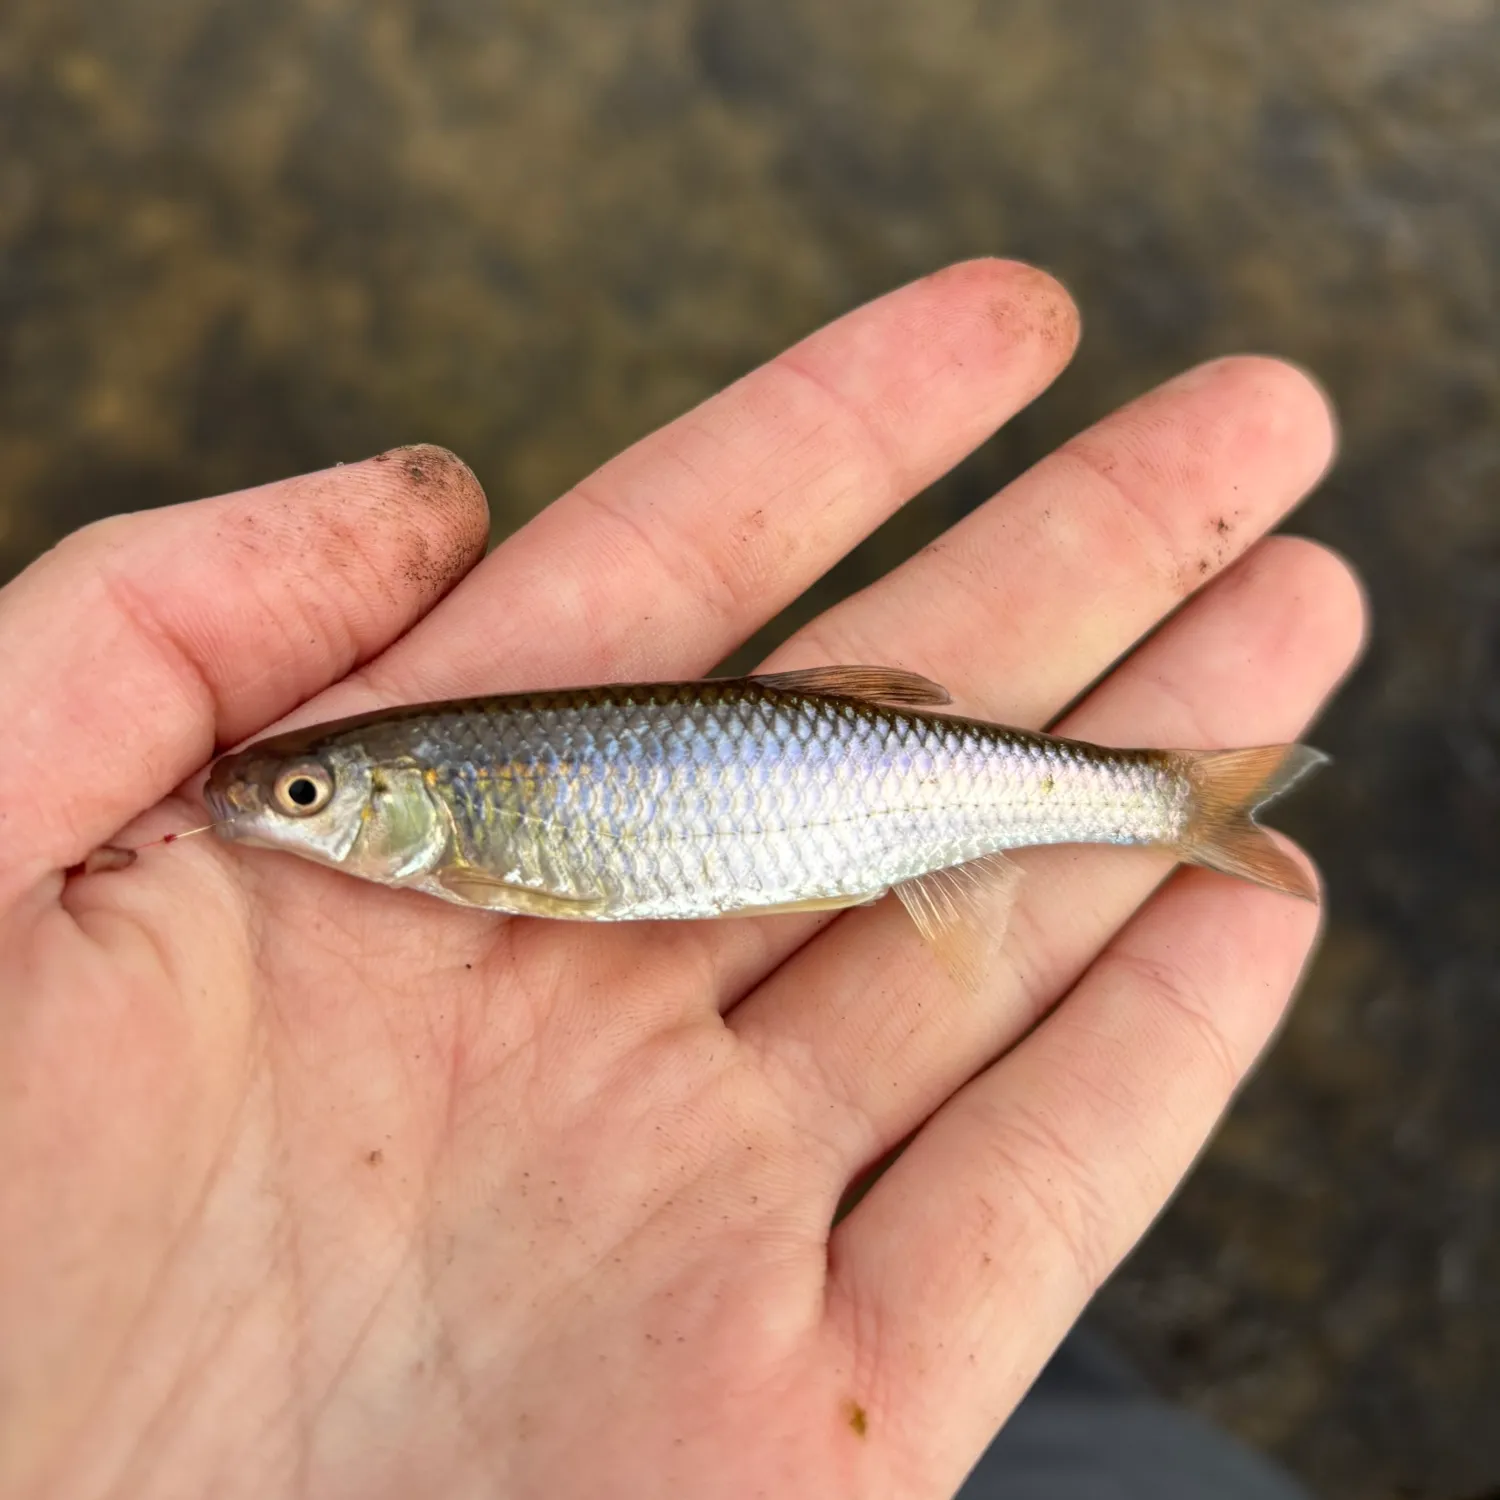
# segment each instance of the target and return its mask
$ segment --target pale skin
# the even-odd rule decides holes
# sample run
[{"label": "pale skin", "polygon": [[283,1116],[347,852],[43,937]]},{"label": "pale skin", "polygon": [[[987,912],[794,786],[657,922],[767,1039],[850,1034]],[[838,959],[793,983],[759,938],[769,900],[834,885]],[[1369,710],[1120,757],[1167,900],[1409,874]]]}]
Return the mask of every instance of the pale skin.
[{"label": "pale skin", "polygon": [[[213,500],[106,522],[74,535],[0,594],[0,1493],[19,1496],[940,1497],[950,1495],[1105,1277],[1160,1211],[1277,1026],[1316,939],[1318,907],[1132,850],[1025,852],[1018,905],[975,994],[963,994],[893,901],[838,916],[606,927],[499,919],[206,836],[143,854],[130,869],[65,876],[101,842],[135,844],[200,821],[194,777],[214,752],[267,729],[405,701],[552,685],[699,676],[1050,383],[1072,354],[1077,318],[1063,289],[1028,267],[989,260],[958,265],[852,312],[609,463],[484,559],[485,500],[467,469],[438,449],[415,449]],[[1358,653],[1361,595],[1344,562],[1307,540],[1263,537],[1321,476],[1334,442],[1324,398],[1296,369],[1248,357],[1201,367],[1102,420],[877,584],[829,611],[776,654],[776,666],[888,662],[943,681],[966,713],[1042,726],[1191,594],[1187,608],[1094,688],[1061,727],[1104,743],[1212,747],[1296,739]],[[909,1149],[834,1229],[850,1181],[915,1131]]]}]

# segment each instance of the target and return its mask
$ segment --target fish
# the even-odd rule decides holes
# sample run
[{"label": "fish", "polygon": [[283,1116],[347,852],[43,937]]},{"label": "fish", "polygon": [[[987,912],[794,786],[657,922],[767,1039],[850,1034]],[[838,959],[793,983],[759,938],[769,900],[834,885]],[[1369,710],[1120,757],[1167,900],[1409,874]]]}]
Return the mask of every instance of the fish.
[{"label": "fish", "polygon": [[957,715],[943,686],[897,667],[831,666],[734,678],[560,689],[384,709],[268,737],[217,760],[204,787],[216,834],[227,840],[289,852],[360,878],[503,914],[581,921],[699,919],[847,909],[896,893],[923,935],[937,947],[986,892],[1013,890],[1017,871],[1008,851],[1047,844],[1139,845],[1303,899],[1316,899],[1311,878],[1255,820],[1259,809],[1328,758],[1300,743],[1220,750],[1116,749]]}]

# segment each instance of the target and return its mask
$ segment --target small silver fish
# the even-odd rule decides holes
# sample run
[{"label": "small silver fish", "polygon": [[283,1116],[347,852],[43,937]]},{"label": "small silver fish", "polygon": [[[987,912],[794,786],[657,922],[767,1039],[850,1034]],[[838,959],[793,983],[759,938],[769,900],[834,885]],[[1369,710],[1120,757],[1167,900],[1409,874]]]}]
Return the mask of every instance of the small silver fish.
[{"label": "small silver fish", "polygon": [[739,679],[550,691],[386,710],[270,738],[217,761],[205,790],[219,835],[288,851],[367,879],[505,913],[587,920],[690,918],[834,909],[872,902],[893,889],[929,938],[957,921],[966,894],[986,874],[1004,874],[1004,850],[1056,843],[1142,845],[1306,899],[1315,895],[1310,880],[1254,820],[1256,810],[1326,758],[1300,744],[1218,751],[1111,749],[936,712],[951,699],[943,687],[910,673],[879,667],[830,667]]}]

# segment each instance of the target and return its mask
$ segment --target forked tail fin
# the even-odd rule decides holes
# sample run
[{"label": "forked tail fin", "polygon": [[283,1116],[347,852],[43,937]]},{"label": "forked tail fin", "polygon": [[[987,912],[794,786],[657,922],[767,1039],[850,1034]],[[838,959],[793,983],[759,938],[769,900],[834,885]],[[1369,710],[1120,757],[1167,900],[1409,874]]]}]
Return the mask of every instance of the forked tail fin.
[{"label": "forked tail fin", "polygon": [[1187,772],[1193,791],[1189,823],[1177,849],[1183,860],[1309,900],[1316,900],[1316,890],[1309,876],[1254,819],[1258,810],[1329,759],[1311,747],[1295,744],[1189,754]]}]

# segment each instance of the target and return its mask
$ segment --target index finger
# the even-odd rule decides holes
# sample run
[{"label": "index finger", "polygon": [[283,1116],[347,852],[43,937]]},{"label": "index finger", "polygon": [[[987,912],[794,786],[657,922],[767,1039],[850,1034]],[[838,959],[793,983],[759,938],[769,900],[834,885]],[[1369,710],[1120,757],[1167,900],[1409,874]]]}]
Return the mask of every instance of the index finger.
[{"label": "index finger", "polygon": [[1072,355],[1078,332],[1076,312],[1062,287],[1044,272],[1012,261],[978,260],[952,265],[861,305],[813,333],[608,462],[504,542],[438,612],[318,711],[344,714],[377,703],[554,685],[696,675],[714,666],[899,508],[942,475],[1049,385]]}]

